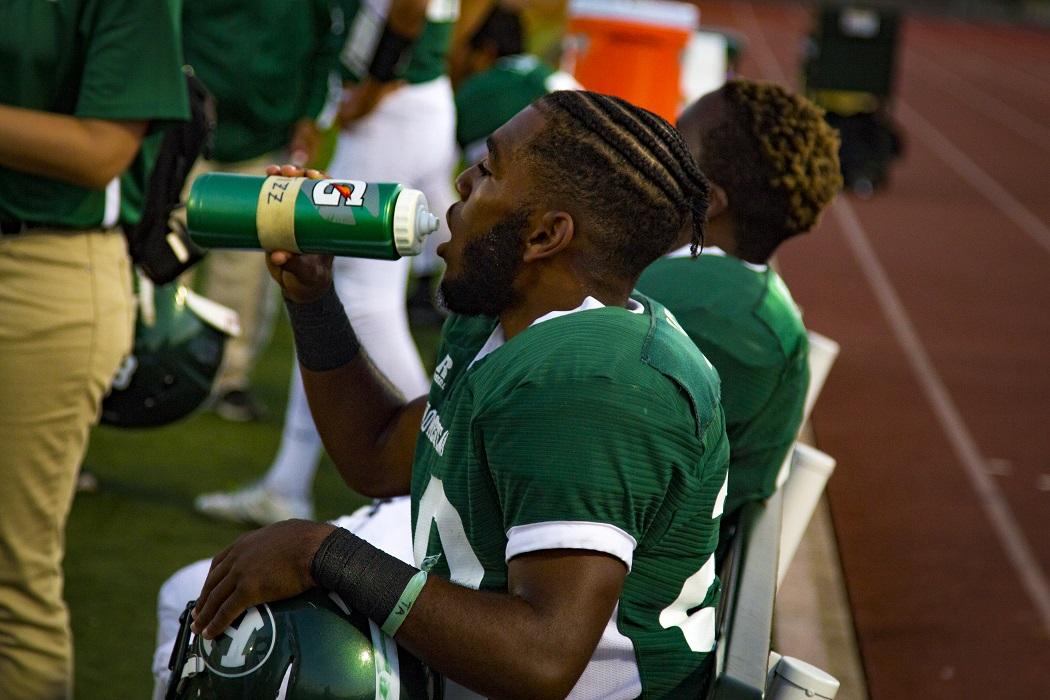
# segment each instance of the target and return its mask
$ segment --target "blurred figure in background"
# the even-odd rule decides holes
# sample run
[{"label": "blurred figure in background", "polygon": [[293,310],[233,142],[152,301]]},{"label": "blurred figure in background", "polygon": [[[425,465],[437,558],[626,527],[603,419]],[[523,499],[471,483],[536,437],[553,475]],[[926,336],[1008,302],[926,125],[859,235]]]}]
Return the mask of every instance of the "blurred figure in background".
[{"label": "blurred figure in background", "polygon": [[65,527],[73,496],[75,480],[99,406],[124,355],[131,349],[133,314],[126,240],[117,225],[121,205],[119,177],[132,161],[151,123],[189,117],[177,27],[170,4],[164,0],[72,0],[60,3],[6,3],[0,11],[0,52],[5,68],[0,78],[0,351],[0,443],[5,451],[0,461],[0,694],[6,700],[49,700],[72,697],[72,643],[62,577]]},{"label": "blurred figure in background", "polygon": [[[290,161],[305,165],[314,155],[318,139],[317,117],[330,122],[334,115],[334,92],[329,115],[322,115],[329,93],[330,78],[338,46],[332,34],[331,0],[309,0],[293,3],[269,0],[185,0],[182,17],[186,60],[215,99],[218,119],[212,160],[199,160],[194,175],[210,171],[263,175],[267,164]],[[216,250],[209,253],[202,287],[204,295],[236,311],[241,319],[242,335],[230,340],[215,388],[214,410],[226,420],[249,421],[263,418],[264,408],[251,391],[251,374],[258,356],[271,335],[277,298],[269,283],[262,251]]]},{"label": "blurred figure in background", "polygon": [[689,106],[678,119],[678,127],[711,188],[704,247],[696,259],[690,255],[688,235],[683,234],[672,252],[650,265],[640,277],[637,289],[664,304],[719,372],[730,452],[728,491],[722,527],[724,535],[744,502],[768,498],[777,486],[777,475],[799,431],[808,383],[808,341],[799,310],[780,276],[768,264],[781,242],[810,230],[842,185],[837,156],[838,138],[824,120],[822,111],[806,99],[772,83],[733,80]]},{"label": "blurred figure in background", "polygon": [[[455,117],[450,83],[446,73],[446,55],[459,4],[453,0],[395,0],[389,3],[346,1],[341,22],[346,39],[340,57],[347,89],[339,114],[342,129],[328,173],[333,177],[403,184],[424,191],[432,211],[442,215],[453,202],[452,175],[455,164]],[[428,379],[409,329],[405,298],[411,259],[389,261],[337,257],[334,266],[336,292],[348,307],[363,346],[398,390],[411,397],[426,391]],[[289,399],[279,452],[262,480],[236,491],[202,494],[195,503],[198,510],[215,518],[262,525],[293,517],[312,518],[312,485],[323,447],[310,414],[297,363],[293,362]],[[448,236],[444,220],[440,231],[428,237],[430,250]],[[428,285],[425,303],[431,304]]]},{"label": "blurred figure in background", "polygon": [[564,89],[581,89],[579,83],[568,73],[554,70],[535,56],[525,52],[524,28],[519,12],[495,5],[476,30],[450,59],[450,74],[458,86],[456,93],[457,127],[456,135],[465,163],[472,163],[484,156],[486,138],[532,101],[548,92]]},{"label": "blurred figure in background", "polygon": [[891,165],[904,154],[904,142],[891,114],[899,55],[899,39],[903,18],[900,9],[834,4],[819,5],[813,9],[813,25],[804,45],[801,68],[805,94],[827,112],[825,118],[839,133],[841,143],[839,152],[840,164],[845,187],[861,197],[869,197],[888,185]]}]

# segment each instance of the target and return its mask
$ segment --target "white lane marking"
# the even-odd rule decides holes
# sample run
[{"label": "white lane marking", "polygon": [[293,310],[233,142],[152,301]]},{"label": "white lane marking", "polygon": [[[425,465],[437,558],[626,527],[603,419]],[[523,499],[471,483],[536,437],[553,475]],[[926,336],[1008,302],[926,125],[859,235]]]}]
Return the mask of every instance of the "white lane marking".
[{"label": "white lane marking", "polygon": [[901,101],[896,111],[913,135],[922,142],[1015,224],[1048,252],[1050,252],[1050,227],[1016,198],[948,139],[934,126],[907,104]]},{"label": "white lane marking", "polygon": [[738,3],[732,5],[733,13],[751,26],[752,30],[749,34],[754,40],[753,53],[765,78],[785,85],[789,84],[785,73],[781,68],[767,40],[750,2]]},{"label": "white lane marking", "polygon": [[907,61],[921,71],[928,73],[927,82],[944,92],[948,93],[964,104],[996,121],[1025,139],[1050,153],[1050,129],[1008,105],[998,98],[986,92],[942,66],[909,48]]},{"label": "white lane marking", "polygon": [[[903,305],[850,204],[842,196],[832,203],[832,210],[839,222],[853,253],[873,290],[910,364],[959,460],[977,493],[981,504],[1022,583],[1034,605],[1046,632],[1050,634],[1050,585],[1001,491],[985,470],[986,463],[927,353]],[[750,5],[744,5],[747,9],[755,40],[756,58],[767,77],[783,80],[784,74],[767,42]],[[910,117],[925,122],[915,111],[906,108]],[[1001,190],[997,183],[991,181],[992,185]]]},{"label": "white lane marking", "polygon": [[978,496],[981,505],[1039,615],[1046,633],[1050,633],[1050,584],[1002,492],[986,470],[987,460],[981,455],[976,443],[923,345],[902,303],[854,211],[847,201],[838,198],[832,208],[856,259],[868,280],[913,371],[929,401],[939,422]]}]

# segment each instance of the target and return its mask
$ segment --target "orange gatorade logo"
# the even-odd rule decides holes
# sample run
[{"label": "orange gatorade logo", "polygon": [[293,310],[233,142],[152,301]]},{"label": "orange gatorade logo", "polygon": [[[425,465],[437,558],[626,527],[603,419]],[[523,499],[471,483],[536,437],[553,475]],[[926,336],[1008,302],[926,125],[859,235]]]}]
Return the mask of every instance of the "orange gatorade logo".
[{"label": "orange gatorade logo", "polygon": [[338,180],[326,179],[315,182],[311,194],[311,199],[315,205],[336,207],[341,206],[362,206],[365,193],[367,189],[367,183],[359,180]]}]

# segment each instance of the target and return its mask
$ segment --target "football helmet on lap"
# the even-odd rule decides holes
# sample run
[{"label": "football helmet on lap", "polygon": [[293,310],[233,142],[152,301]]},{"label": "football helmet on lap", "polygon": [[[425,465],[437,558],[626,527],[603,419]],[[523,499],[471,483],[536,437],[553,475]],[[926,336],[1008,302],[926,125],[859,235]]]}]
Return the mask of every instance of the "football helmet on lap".
[{"label": "football helmet on lap", "polygon": [[442,682],[428,667],[400,647],[365,616],[348,608],[338,595],[315,588],[294,598],[250,607],[216,640],[205,640],[189,631],[191,602],[180,619],[181,625],[169,665],[172,672],[166,699],[213,698],[217,700],[273,698],[279,700],[426,700],[442,698]]},{"label": "football helmet on lap", "polygon": [[239,321],[235,312],[176,283],[157,286],[140,273],[136,280],[137,312],[133,350],[116,374],[110,394],[103,400],[101,422],[119,427],[134,428],[161,426],[183,418],[201,405],[210,395],[212,383],[221,364],[226,338],[239,334]]}]

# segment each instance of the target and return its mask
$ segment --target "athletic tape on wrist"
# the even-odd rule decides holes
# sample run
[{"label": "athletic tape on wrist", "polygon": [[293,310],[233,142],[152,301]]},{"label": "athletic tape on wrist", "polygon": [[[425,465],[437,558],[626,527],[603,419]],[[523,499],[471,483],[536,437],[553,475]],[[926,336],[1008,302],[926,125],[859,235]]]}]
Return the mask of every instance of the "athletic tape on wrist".
[{"label": "athletic tape on wrist", "polygon": [[[426,579],[425,573],[376,548],[364,540],[341,528],[336,528],[324,541],[315,554],[311,564],[311,572],[317,585],[338,594],[354,609],[376,622],[383,622],[382,629],[389,635],[393,635],[407,616]],[[394,632],[387,631],[388,621]],[[401,615],[395,614],[401,608]]]},{"label": "athletic tape on wrist", "polygon": [[360,344],[334,288],[332,285],[323,297],[314,302],[301,304],[285,298],[299,363],[306,369],[317,372],[329,371],[344,366],[354,359],[360,352]]},{"label": "athletic tape on wrist", "polygon": [[410,55],[410,50],[415,42],[415,38],[408,37],[398,33],[386,25],[377,44],[368,72],[369,75],[380,82],[388,82],[400,76]]}]

